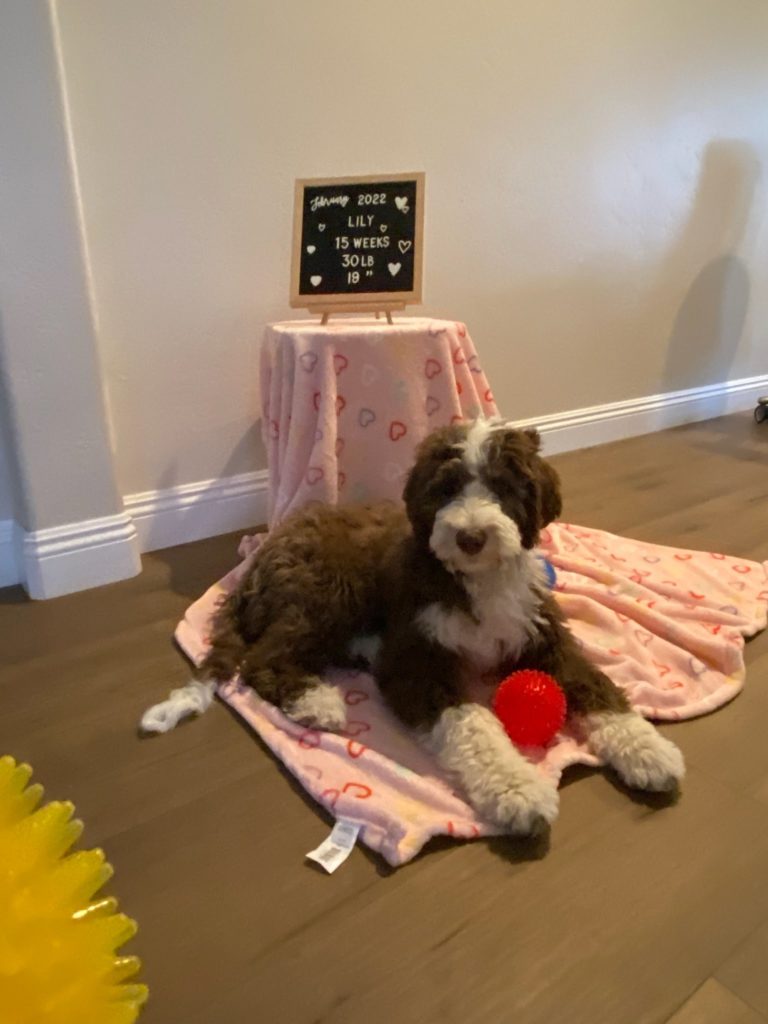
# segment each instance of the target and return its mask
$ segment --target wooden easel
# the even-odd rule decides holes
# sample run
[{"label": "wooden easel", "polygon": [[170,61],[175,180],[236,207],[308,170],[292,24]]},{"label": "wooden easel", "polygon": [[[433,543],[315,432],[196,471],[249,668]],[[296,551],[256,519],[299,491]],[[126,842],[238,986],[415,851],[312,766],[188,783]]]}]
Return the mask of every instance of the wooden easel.
[{"label": "wooden easel", "polygon": [[[327,325],[331,315],[339,313],[360,313],[371,312],[375,313],[376,319],[380,319],[382,313],[386,315],[387,324],[393,324],[392,312],[405,310],[405,303],[346,303],[339,305],[334,305],[322,310],[321,315],[321,325]],[[313,308],[308,308],[308,312],[315,313],[320,312],[315,305]]]}]

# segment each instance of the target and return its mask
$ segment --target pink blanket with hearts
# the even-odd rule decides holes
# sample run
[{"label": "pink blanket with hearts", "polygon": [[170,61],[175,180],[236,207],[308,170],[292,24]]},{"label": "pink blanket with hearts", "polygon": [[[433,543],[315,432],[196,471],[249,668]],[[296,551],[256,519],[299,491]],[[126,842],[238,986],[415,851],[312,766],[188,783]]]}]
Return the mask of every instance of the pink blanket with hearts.
[{"label": "pink blanket with hearts", "polygon": [[[744,684],[743,640],[766,626],[768,603],[768,565],[714,553],[677,550],[566,524],[554,524],[544,533],[542,550],[557,569],[556,596],[586,654],[626,691],[632,704],[647,718],[670,721],[688,718],[716,709],[731,700]],[[343,735],[300,728],[235,680],[222,686],[218,694],[250,724],[311,795],[332,814],[361,824],[361,840],[395,866],[409,861],[433,835],[447,834],[464,838],[491,835],[499,831],[476,815],[429,757],[383,706],[370,675],[339,670],[328,677],[342,689],[349,708],[349,722]],[[210,613],[248,565],[261,538],[246,538],[240,550],[245,560],[190,607],[175,636],[195,662],[204,655]],[[575,731],[566,727],[547,749],[526,751],[555,786],[566,765],[600,765]]]}]

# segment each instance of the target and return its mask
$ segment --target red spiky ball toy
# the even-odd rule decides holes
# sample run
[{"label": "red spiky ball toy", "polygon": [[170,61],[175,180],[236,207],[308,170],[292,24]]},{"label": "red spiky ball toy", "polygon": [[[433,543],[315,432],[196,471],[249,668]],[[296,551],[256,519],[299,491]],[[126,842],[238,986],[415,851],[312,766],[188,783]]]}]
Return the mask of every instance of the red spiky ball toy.
[{"label": "red spiky ball toy", "polygon": [[564,724],[567,710],[565,695],[553,677],[540,671],[526,669],[512,673],[501,682],[493,698],[492,705],[493,711],[500,720],[513,743],[523,746],[547,746]]}]

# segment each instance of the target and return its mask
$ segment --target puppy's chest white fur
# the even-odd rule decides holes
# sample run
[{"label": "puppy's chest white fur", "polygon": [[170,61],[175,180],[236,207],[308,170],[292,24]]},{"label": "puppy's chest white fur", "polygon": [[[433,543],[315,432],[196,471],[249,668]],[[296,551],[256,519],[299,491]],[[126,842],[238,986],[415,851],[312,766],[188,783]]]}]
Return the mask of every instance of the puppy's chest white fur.
[{"label": "puppy's chest white fur", "polygon": [[506,659],[519,655],[525,645],[537,631],[540,621],[541,593],[529,577],[506,579],[469,580],[467,588],[472,603],[473,616],[459,609],[446,607],[437,601],[427,606],[418,614],[418,625],[425,634],[445,648],[459,654],[471,668],[481,672],[490,671]]}]

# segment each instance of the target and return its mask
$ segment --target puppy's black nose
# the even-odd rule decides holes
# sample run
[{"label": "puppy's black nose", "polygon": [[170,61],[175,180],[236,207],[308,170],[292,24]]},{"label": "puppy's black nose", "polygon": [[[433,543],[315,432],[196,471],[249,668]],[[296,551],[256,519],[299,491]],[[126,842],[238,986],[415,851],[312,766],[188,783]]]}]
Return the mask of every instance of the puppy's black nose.
[{"label": "puppy's black nose", "polygon": [[463,552],[469,555],[476,555],[482,550],[486,543],[487,535],[485,531],[480,529],[474,530],[462,530],[456,532],[456,544]]}]

